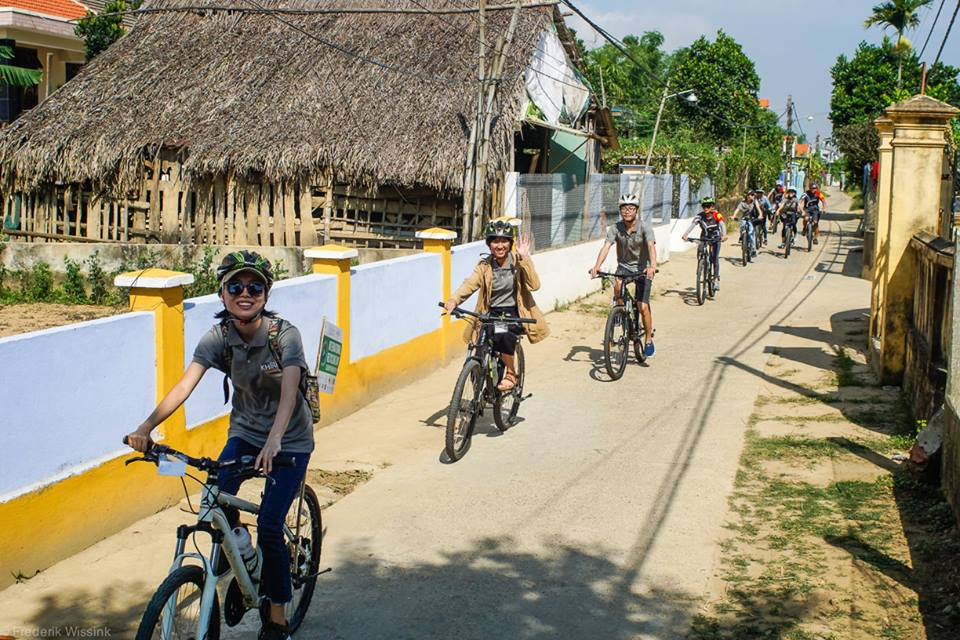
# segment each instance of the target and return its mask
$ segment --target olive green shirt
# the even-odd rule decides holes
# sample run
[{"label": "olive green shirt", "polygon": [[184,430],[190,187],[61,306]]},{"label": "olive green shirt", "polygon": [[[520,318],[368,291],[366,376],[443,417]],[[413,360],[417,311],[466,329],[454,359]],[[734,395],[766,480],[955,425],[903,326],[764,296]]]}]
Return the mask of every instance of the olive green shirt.
[{"label": "olive green shirt", "polygon": [[[304,376],[308,371],[301,336],[297,328],[283,320],[277,339],[281,351],[275,357],[269,345],[268,334],[271,319],[264,317],[250,344],[244,342],[232,322],[228,323],[226,345],[220,325],[214,325],[201,339],[194,352],[193,361],[207,368],[213,368],[228,374],[233,385],[233,392],[228,437],[238,437],[256,447],[263,447],[273,425],[279,405],[283,367],[298,366]],[[314,447],[312,416],[303,394],[298,389],[294,410],[281,442],[281,450],[285,453],[311,453]],[[232,349],[232,371],[227,371],[225,348]]]}]

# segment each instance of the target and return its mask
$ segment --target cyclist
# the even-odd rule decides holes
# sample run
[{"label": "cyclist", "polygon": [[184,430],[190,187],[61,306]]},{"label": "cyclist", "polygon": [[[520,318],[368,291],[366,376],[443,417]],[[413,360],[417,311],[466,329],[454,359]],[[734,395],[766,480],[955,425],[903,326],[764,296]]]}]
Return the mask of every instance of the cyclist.
[{"label": "cyclist", "polygon": [[822,196],[816,183],[811,183],[807,190],[801,196],[799,201],[804,215],[804,231],[805,233],[807,224],[813,224],[813,244],[818,244],[819,230],[819,223],[822,211]]},{"label": "cyclist", "polygon": [[733,213],[733,220],[740,220],[741,238],[745,234],[751,257],[757,257],[756,244],[754,236],[755,223],[760,217],[760,210],[758,204],[754,201],[754,191],[747,191]]},{"label": "cyclist", "polygon": [[[536,343],[549,336],[549,328],[532,295],[540,286],[540,280],[530,256],[531,245],[528,238],[517,238],[516,228],[509,220],[500,218],[492,221],[486,226],[485,235],[490,254],[482,258],[472,273],[443,305],[448,313],[478,290],[480,294],[475,307],[476,313],[536,319],[536,324],[512,325],[506,331],[494,333],[494,347],[505,366],[504,376],[496,388],[501,391],[510,391],[518,382],[515,365],[515,356],[519,335],[526,334],[531,343]],[[468,324],[464,337],[466,343],[478,340],[481,324],[467,317]]]},{"label": "cyclist", "polygon": [[[152,445],[151,432],[185,402],[209,368],[219,369],[232,380],[234,391],[226,443],[219,456],[220,460],[234,459],[245,455],[256,456],[255,463],[270,479],[265,486],[257,522],[257,541],[263,560],[260,588],[270,604],[269,620],[261,628],[259,640],[288,639],[284,607],[292,598],[289,551],[284,541],[282,526],[286,516],[304,478],[309,458],[314,446],[312,414],[304,395],[299,392],[302,377],[308,370],[299,329],[265,308],[273,279],[270,262],[253,251],[237,251],[227,254],[217,270],[220,297],[225,307],[214,316],[220,320],[201,339],[194,352],[193,360],[181,378],[149,416],[128,438],[131,448],[144,452]],[[221,471],[218,484],[225,493],[236,494],[242,481]],[[273,467],[273,458],[281,454],[296,458],[294,467]],[[239,526],[239,514],[235,508],[225,508],[231,527]]]},{"label": "cyclist", "polygon": [[765,242],[768,240],[767,222],[772,215],[772,207],[771,203],[762,189],[754,189],[754,197],[760,211],[760,216],[757,222],[757,231],[762,234]]},{"label": "cyclist", "polygon": [[771,204],[771,218],[773,222],[772,227],[772,231],[776,233],[778,222],[776,212],[779,208],[785,196],[785,189],[781,180],[777,180],[773,189],[769,192],[767,197]]},{"label": "cyclist", "polygon": [[700,230],[700,239],[707,244],[713,264],[713,271],[716,284],[716,290],[719,290],[719,270],[720,262],[719,258],[721,242],[726,241],[727,237],[726,225],[723,216],[715,207],[716,203],[715,199],[711,197],[706,197],[701,200],[701,211],[694,219],[692,223],[682,237],[685,242],[689,239],[689,233],[699,226]]},{"label": "cyclist", "polygon": [[788,189],[785,197],[777,210],[776,216],[783,222],[783,227],[781,231],[781,242],[778,247],[782,250],[785,246],[785,237],[786,229],[788,225],[792,228],[794,232],[792,246],[795,244],[797,232],[797,220],[800,213],[799,204],[796,198],[796,188]]},{"label": "cyclist", "polygon": [[[609,252],[611,246],[616,245],[618,266],[616,272],[617,276],[643,276],[635,280],[635,297],[645,329],[644,355],[648,358],[654,357],[655,349],[653,340],[654,330],[649,300],[653,278],[657,269],[657,258],[654,230],[649,220],[643,220],[639,213],[639,197],[634,194],[623,194],[619,200],[620,221],[608,228],[606,237],[594,266],[589,272],[592,278],[596,278]],[[623,280],[617,277],[614,284],[614,296],[620,303]]]}]

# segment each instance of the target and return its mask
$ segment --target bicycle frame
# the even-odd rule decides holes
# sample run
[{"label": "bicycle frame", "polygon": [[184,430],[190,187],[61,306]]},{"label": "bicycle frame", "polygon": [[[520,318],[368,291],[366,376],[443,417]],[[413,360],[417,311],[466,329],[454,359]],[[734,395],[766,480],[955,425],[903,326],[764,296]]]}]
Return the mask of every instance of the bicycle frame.
[{"label": "bicycle frame", "polygon": [[[180,525],[177,530],[177,542],[173,561],[170,570],[172,572],[184,565],[185,560],[192,558],[202,563],[205,573],[196,638],[202,638],[209,627],[215,593],[219,582],[235,576],[244,599],[244,604],[249,608],[258,608],[260,601],[258,588],[247,569],[239,549],[232,535],[232,530],[222,507],[229,506],[254,515],[259,514],[259,505],[221,491],[217,485],[208,483],[203,484],[197,526]],[[209,558],[198,552],[185,552],[186,538],[197,530],[211,534],[212,542]],[[163,627],[163,638],[169,637],[173,616],[172,608],[176,606],[176,600],[172,599],[167,605]],[[215,569],[219,562],[220,553],[225,553],[231,570],[217,576]],[[293,533],[285,522],[282,530],[288,539],[299,540],[299,532]],[[300,494],[302,501],[303,485]]]}]

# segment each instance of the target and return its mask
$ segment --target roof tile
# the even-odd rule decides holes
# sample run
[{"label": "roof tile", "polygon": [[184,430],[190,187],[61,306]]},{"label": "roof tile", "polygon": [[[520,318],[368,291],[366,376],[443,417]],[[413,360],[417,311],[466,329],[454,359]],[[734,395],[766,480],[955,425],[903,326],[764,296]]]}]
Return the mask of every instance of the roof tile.
[{"label": "roof tile", "polygon": [[37,13],[63,18],[71,19],[80,18],[86,15],[87,7],[79,2],[72,0],[4,0],[0,5],[4,7],[11,7]]}]

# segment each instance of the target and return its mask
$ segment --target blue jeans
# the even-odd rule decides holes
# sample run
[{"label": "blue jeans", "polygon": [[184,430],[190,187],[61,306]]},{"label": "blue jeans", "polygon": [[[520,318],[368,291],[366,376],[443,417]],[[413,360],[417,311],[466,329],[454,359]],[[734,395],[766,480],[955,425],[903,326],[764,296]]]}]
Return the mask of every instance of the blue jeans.
[{"label": "blue jeans", "polygon": [[[298,495],[301,483],[304,479],[310,454],[302,453],[293,454],[281,452],[281,455],[296,457],[295,467],[274,467],[266,482],[257,520],[257,544],[262,553],[261,591],[273,604],[285,604],[292,600],[289,550],[285,542],[282,528],[293,501]],[[234,459],[244,455],[257,456],[261,449],[237,437],[228,439],[218,459]],[[227,470],[219,474],[219,486],[222,491],[235,495],[241,484],[240,480]],[[233,515],[227,513],[232,525],[236,525],[236,511]]]},{"label": "blue jeans", "polygon": [[755,250],[754,230],[754,226],[752,221],[746,218],[742,218],[740,221],[741,241],[743,241],[744,229],[746,229],[746,238],[751,251]]}]

